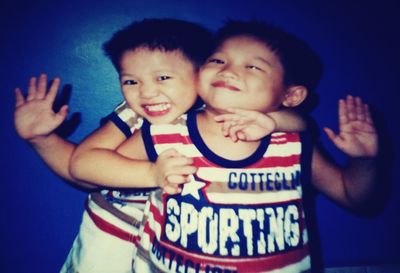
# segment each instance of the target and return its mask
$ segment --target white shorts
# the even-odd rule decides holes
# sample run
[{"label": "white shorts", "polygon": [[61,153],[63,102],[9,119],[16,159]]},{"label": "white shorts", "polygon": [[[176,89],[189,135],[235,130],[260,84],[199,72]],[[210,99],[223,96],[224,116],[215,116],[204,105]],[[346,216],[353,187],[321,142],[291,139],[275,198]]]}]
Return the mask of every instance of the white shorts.
[{"label": "white shorts", "polygon": [[[133,225],[130,225],[116,217],[108,211],[99,206],[91,200],[90,195],[84,212],[82,221],[79,232],[75,240],[67,258],[61,270],[61,273],[122,273],[131,272],[133,259],[136,252],[136,245],[138,238],[138,228]],[[135,214],[140,216],[143,212],[137,210]]]}]

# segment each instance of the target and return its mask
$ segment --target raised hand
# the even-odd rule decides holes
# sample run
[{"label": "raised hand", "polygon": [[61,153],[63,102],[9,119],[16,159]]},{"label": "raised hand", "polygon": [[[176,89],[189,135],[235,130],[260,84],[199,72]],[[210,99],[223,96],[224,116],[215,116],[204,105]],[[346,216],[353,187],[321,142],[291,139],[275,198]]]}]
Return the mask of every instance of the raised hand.
[{"label": "raised hand", "polygon": [[339,124],[339,133],[335,134],[330,128],[324,128],[324,130],[331,141],[342,151],[352,157],[373,157],[377,155],[378,151],[378,140],[376,131],[370,113],[368,105],[362,102],[361,98],[348,95],[346,100],[342,99],[339,100],[338,112]]},{"label": "raised hand", "polygon": [[41,74],[39,78],[31,77],[29,82],[28,93],[25,98],[20,88],[16,88],[15,91],[16,103],[14,115],[14,123],[16,130],[20,137],[26,140],[32,140],[38,137],[46,136],[53,132],[65,119],[67,115],[68,105],[63,105],[57,113],[53,111],[52,107],[60,84],[60,78],[55,78],[51,84],[49,90],[47,91],[47,74]]},{"label": "raised hand", "polygon": [[166,193],[171,194],[175,194],[180,193],[182,189],[180,185],[184,183],[189,182],[189,175],[194,174],[197,170],[197,168],[191,165],[194,161],[190,158],[186,157],[179,153],[174,149],[171,148],[164,151],[159,155],[155,165],[156,171],[157,183]]},{"label": "raised hand", "polygon": [[275,130],[276,124],[272,118],[265,114],[255,111],[240,109],[228,109],[229,113],[216,116],[215,119],[218,122],[222,123],[222,132],[224,136],[229,137],[235,142],[239,140],[246,141],[255,141],[260,139],[267,135],[271,134]]}]

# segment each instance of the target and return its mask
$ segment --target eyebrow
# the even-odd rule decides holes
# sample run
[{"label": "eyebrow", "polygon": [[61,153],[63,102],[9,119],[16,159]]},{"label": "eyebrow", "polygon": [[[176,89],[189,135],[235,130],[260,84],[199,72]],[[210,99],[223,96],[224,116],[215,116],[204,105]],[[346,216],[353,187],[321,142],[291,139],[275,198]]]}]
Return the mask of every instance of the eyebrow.
[{"label": "eyebrow", "polygon": [[120,73],[120,78],[126,76],[130,77],[134,77],[134,75],[129,73]]},{"label": "eyebrow", "polygon": [[254,59],[258,60],[266,64],[271,67],[275,67],[274,66],[271,62],[264,58],[259,56],[256,56]]}]

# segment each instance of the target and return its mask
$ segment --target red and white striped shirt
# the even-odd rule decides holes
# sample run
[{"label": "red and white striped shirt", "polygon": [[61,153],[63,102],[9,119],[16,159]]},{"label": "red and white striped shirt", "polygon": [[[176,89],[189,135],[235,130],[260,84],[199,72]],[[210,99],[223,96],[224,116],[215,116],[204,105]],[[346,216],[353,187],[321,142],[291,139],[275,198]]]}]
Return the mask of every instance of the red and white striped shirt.
[{"label": "red and white striped shirt", "polygon": [[287,272],[304,272],[310,270],[310,257],[308,249],[308,239],[302,200],[302,184],[306,182],[305,169],[310,163],[302,155],[306,145],[302,145],[301,136],[297,133],[275,133],[263,139],[255,152],[246,159],[234,161],[221,158],[207,147],[200,137],[196,121],[196,113],[190,113],[177,120],[176,124],[158,125],[150,125],[145,122],[142,128],[143,139],[150,159],[155,160],[158,154],[169,148],[174,148],[184,155],[193,159],[198,171],[177,195],[169,195],[158,190],[152,192],[146,205],[138,251],[134,263],[134,272]]}]

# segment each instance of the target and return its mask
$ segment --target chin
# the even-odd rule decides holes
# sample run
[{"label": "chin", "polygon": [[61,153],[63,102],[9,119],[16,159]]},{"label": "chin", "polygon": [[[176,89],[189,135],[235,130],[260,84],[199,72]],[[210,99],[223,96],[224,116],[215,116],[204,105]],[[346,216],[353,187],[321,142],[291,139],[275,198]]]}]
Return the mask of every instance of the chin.
[{"label": "chin", "polygon": [[180,115],[169,113],[168,114],[160,116],[150,116],[146,115],[145,117],[150,123],[155,124],[165,124],[173,122],[176,118],[180,116]]}]

